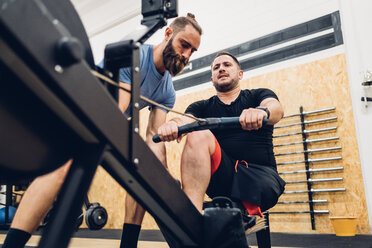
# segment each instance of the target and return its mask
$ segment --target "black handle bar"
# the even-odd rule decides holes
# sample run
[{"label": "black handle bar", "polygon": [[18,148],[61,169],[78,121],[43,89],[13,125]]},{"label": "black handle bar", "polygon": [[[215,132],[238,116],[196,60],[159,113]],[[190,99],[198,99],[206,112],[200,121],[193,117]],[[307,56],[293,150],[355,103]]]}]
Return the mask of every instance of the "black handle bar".
[{"label": "black handle bar", "polygon": [[[241,125],[239,121],[239,117],[222,117],[220,118],[206,118],[202,121],[197,121],[178,127],[178,137],[182,134],[200,130],[213,129],[220,129],[237,128],[241,127]],[[156,143],[162,142],[160,138],[157,134],[153,136],[152,140]],[[267,124],[268,121],[265,117],[262,122],[263,127]]]}]

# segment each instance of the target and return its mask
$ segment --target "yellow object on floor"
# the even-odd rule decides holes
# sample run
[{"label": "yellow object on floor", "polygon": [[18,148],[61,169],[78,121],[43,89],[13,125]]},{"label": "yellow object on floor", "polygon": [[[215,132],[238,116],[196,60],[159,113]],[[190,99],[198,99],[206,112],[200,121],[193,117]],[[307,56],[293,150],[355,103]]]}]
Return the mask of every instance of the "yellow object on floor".
[{"label": "yellow object on floor", "polygon": [[336,234],[336,236],[355,236],[356,232],[357,219],[354,217],[330,217],[330,219]]}]

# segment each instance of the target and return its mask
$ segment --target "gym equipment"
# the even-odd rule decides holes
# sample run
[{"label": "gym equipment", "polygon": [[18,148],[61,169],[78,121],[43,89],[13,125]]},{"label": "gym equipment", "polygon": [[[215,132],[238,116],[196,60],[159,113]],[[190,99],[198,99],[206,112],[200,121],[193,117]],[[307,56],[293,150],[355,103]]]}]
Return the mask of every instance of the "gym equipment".
[{"label": "gym equipment", "polygon": [[330,178],[314,179],[311,178],[306,180],[290,181],[286,181],[286,184],[304,183],[315,183],[324,182],[337,181],[341,181],[344,179],[342,178]]},{"label": "gym equipment", "polygon": [[11,223],[14,217],[15,213],[17,209],[16,208],[12,206],[7,206],[9,207],[2,207],[0,210],[0,225],[4,225],[9,224]]},{"label": "gym equipment", "polygon": [[[72,6],[69,2],[56,3],[51,0],[43,0],[36,3],[29,3],[30,7],[28,11],[30,19],[26,22],[28,26],[20,24],[17,19],[21,13],[16,11],[20,4],[10,1],[3,1],[0,16],[0,25],[1,33],[0,44],[2,53],[0,58],[1,62],[2,80],[0,109],[4,127],[12,127],[13,133],[8,129],[4,128],[0,134],[2,140],[8,140],[6,144],[2,145],[0,150],[1,156],[1,168],[8,176],[3,178],[4,173],[0,173],[0,180],[11,180],[13,175],[17,175],[17,180],[24,178],[28,179],[57,168],[65,162],[78,143],[71,142],[75,135],[59,124],[58,118],[54,116],[34,98],[30,96],[28,92],[42,92],[46,90],[39,83],[46,80],[45,69],[49,67],[55,74],[54,66],[58,65],[51,55],[58,41],[49,39],[54,37],[62,41],[62,37],[76,37],[79,41],[73,39],[69,43],[66,39],[60,48],[70,52],[62,52],[69,60],[84,59],[91,68],[95,67],[88,39],[84,31],[83,26]],[[16,67],[23,59],[32,58],[34,53],[39,53],[48,58],[44,60],[44,64],[38,63],[29,72],[25,68],[32,65],[32,60],[19,67],[19,70],[11,70],[12,66]],[[19,92],[19,97],[25,97],[24,101],[31,103],[27,106],[38,111],[27,113],[17,108],[20,105],[9,99],[14,96],[14,92]],[[23,32],[27,33],[34,29],[29,27],[40,24],[39,37],[33,36],[27,42],[26,37],[21,37]],[[62,34],[57,38],[54,31],[48,35],[45,31],[51,28]],[[62,132],[54,132],[49,126],[57,125]],[[41,24],[32,20],[32,16],[39,16],[38,20],[44,19]],[[36,12],[41,6],[48,9],[47,13]],[[56,102],[54,111],[63,111],[64,109],[58,109],[61,105]],[[27,86],[21,86],[20,82],[27,77],[31,77],[22,82],[28,82]],[[35,137],[34,133],[42,130],[44,135]],[[42,115],[49,116],[48,122],[43,122]],[[19,150],[27,151],[20,156]],[[34,45],[33,49],[29,50],[29,45]],[[66,139],[67,135],[71,135],[70,140]],[[40,121],[35,118],[40,116]],[[11,65],[11,61],[17,64]],[[68,32],[65,27],[69,27]],[[79,46],[79,42],[84,46]],[[45,67],[46,63],[50,66]],[[32,73],[34,69],[36,74]],[[44,49],[48,47],[50,50]]]},{"label": "gym equipment", "polygon": [[335,192],[346,191],[346,189],[344,188],[335,188],[331,189],[316,189],[304,190],[288,191],[284,191],[283,194],[290,194],[294,193],[292,194],[303,193],[318,193],[331,192]]},{"label": "gym equipment", "polygon": [[310,214],[308,213],[315,214],[329,214],[329,210],[314,210],[310,211],[282,211],[284,212],[280,211],[273,211],[269,213],[271,214]]},{"label": "gym equipment", "polygon": [[344,169],[344,167],[330,167],[332,168],[327,168],[311,169],[305,170],[291,171],[279,172],[280,175],[291,174],[303,173],[307,173],[324,172],[335,171],[339,171]]},{"label": "gym equipment", "polygon": [[326,112],[331,111],[333,111],[337,108],[333,107],[329,107],[331,108],[326,108],[318,110],[302,112],[303,113],[294,114],[285,116],[282,118],[287,118],[301,116],[302,114],[302,116],[314,114]]},{"label": "gym equipment", "polygon": [[85,209],[86,207],[85,220],[87,225],[90,230],[99,230],[103,228],[106,224],[108,219],[108,215],[106,209],[96,202],[94,203],[90,203],[88,199],[88,197],[86,197],[84,201]]},{"label": "gym equipment", "polygon": [[[178,136],[187,133],[200,130],[204,130],[209,129],[209,130],[218,129],[240,128],[241,128],[241,125],[239,121],[239,117],[222,117],[220,118],[206,118],[202,120],[204,121],[197,121],[178,127]],[[159,134],[157,134],[153,136],[152,140],[156,143],[161,142],[161,140],[158,135]],[[267,124],[268,121],[265,117],[262,122],[263,126]]]},{"label": "gym equipment", "polygon": [[[90,203],[88,197],[85,197],[84,201],[85,213],[85,220],[86,224],[90,230],[99,230],[103,228],[106,224],[108,219],[108,215],[106,209],[99,204],[98,202],[92,203]],[[80,212],[77,218],[75,229],[76,232],[82,224],[83,222],[84,217],[84,213],[82,209],[80,209]],[[52,213],[53,210],[54,212],[54,207],[52,207],[52,208],[48,213],[44,219],[43,221],[43,225],[41,226],[45,227],[48,223],[50,221],[50,217]]]},{"label": "gym equipment", "polygon": [[[92,67],[88,66],[86,56],[93,54],[85,49],[84,59],[70,66],[61,66],[54,53],[56,45],[63,37],[74,37],[82,40],[79,36],[87,36],[70,1],[13,0],[5,2],[0,10],[0,68],[2,79],[0,86],[0,109],[3,128],[0,132],[0,139],[4,141],[0,145],[0,177],[4,180],[17,180],[24,177],[28,178],[48,172],[62,165],[68,158],[73,157],[74,161],[57,200],[55,214],[52,214],[50,223],[43,234],[39,247],[66,247],[72,232],[84,199],[98,164],[102,165],[147,211],[165,224],[177,241],[179,246],[198,246],[202,239],[202,217],[153,153],[135,130],[136,117],[130,123],[126,120],[108,92],[91,73]],[[142,31],[145,35],[152,27],[151,23],[165,22],[164,13],[175,6],[175,1],[147,1],[151,8],[150,13],[145,10],[146,28]],[[128,65],[133,67],[134,72],[133,89],[138,83],[139,73],[134,70],[139,64],[139,43],[135,40],[128,43],[128,52],[122,54]],[[133,106],[133,118],[138,112],[135,99]],[[131,96],[138,95],[139,91],[133,90]],[[142,164],[152,164],[144,169]],[[24,105],[28,105],[28,111],[24,111]],[[88,47],[82,41],[84,49]],[[169,197],[174,200],[169,203]]]},{"label": "gym equipment", "polygon": [[310,163],[322,162],[331,161],[340,160],[343,158],[341,157],[330,157],[328,158],[311,159],[300,161],[295,161],[287,162],[277,163],[277,165],[288,165],[293,164]]},{"label": "gym equipment", "polygon": [[[201,121],[197,121],[178,127],[178,136],[194,131],[209,129],[209,130],[216,129],[241,128],[241,125],[239,121],[239,117],[223,117],[219,118],[206,118]],[[262,220],[256,220],[256,217],[252,217],[244,214],[242,216],[243,218],[244,228],[247,234],[252,232],[256,232],[257,243],[259,248],[269,248],[271,245],[268,212],[265,212]],[[212,203],[204,203],[205,212],[204,217],[204,226],[209,229],[213,227],[212,229],[220,228],[220,221],[229,217],[225,215],[227,214],[218,208],[227,206],[229,208],[236,206],[231,200],[225,197],[217,197],[213,199]],[[203,247],[214,247],[218,245],[225,247],[245,247],[244,241],[239,244],[240,237],[241,233],[237,232],[234,236],[238,237],[233,239],[238,243],[232,244],[233,243],[227,244],[225,240],[232,240],[227,238],[225,234],[220,237],[212,239],[208,236],[205,237],[206,243],[204,243]],[[234,223],[231,223],[226,231],[221,232],[231,236],[231,230],[238,229],[230,226]],[[156,143],[161,142],[161,140],[157,134],[151,139]],[[268,120],[264,117],[262,125],[267,125]],[[213,208],[210,209],[206,208],[212,206]],[[233,210],[229,210],[229,215]],[[246,212],[245,209],[240,211]]]},{"label": "gym equipment", "polygon": [[[0,162],[0,176],[2,180],[16,180],[46,173],[59,167],[70,158],[74,159],[56,202],[54,211],[40,241],[39,247],[67,247],[70,238],[97,166],[101,164],[108,173],[167,230],[174,242],[174,247],[202,247],[204,236],[210,230],[203,228],[203,217],[142,139],[138,133],[139,76],[139,47],[146,37],[164,24],[170,12],[172,17],[177,6],[174,0],[144,0],[142,13],[145,18],[142,22],[145,26],[138,38],[118,44],[120,59],[116,58],[114,53],[106,53],[104,65],[115,77],[117,64],[132,67],[132,118],[129,122],[122,114],[110,93],[92,73],[87,57],[93,57],[81,36],[87,37],[79,19],[70,1],[34,0],[4,0],[0,13],[0,72],[3,80],[0,86],[0,107],[2,125],[6,128],[0,130]],[[23,110],[27,104],[27,111]]]},{"label": "gym equipment", "polygon": [[312,139],[306,139],[302,141],[297,142],[285,143],[277,145],[274,145],[274,147],[278,147],[294,145],[298,144],[311,143],[321,142],[337,140],[340,138],[338,137],[330,137],[328,138]]},{"label": "gym equipment", "polygon": [[308,213],[310,214],[312,229],[315,230],[315,219],[314,215],[318,213],[328,213],[328,210],[314,210],[314,204],[323,203],[327,202],[327,200],[313,200],[313,193],[330,192],[338,192],[345,191],[345,188],[317,189],[312,189],[312,184],[315,183],[337,181],[343,181],[342,177],[336,178],[312,179],[310,174],[317,172],[322,172],[343,170],[343,167],[324,168],[316,169],[310,168],[310,164],[318,162],[342,160],[342,157],[333,157],[313,159],[309,158],[309,154],[321,152],[341,150],[339,146],[314,149],[308,149],[308,144],[310,143],[330,141],[339,139],[339,137],[335,137],[315,139],[308,139],[307,135],[337,130],[337,127],[330,127],[317,129],[307,130],[305,125],[317,123],[327,122],[337,120],[337,117],[322,118],[306,122],[305,117],[310,114],[322,114],[323,112],[327,112],[335,110],[335,108],[327,108],[319,110],[304,112],[301,105],[299,113],[287,116],[284,118],[295,117],[300,117],[300,122],[279,126],[277,128],[293,127],[291,126],[301,125],[301,131],[285,134],[280,134],[273,137],[278,138],[299,135],[303,136],[301,141],[275,145],[275,147],[282,147],[291,145],[302,144],[304,150],[292,152],[278,153],[275,156],[285,156],[297,154],[304,154],[304,160],[277,163],[277,165],[287,165],[305,163],[305,170],[291,171],[283,171],[279,173],[280,175],[302,173],[306,173],[306,179],[304,180],[291,181],[285,182],[289,184],[303,183],[307,184],[307,190],[301,190],[285,191],[284,194],[299,193],[307,193],[308,197],[308,201],[283,201],[279,204],[293,204],[308,203],[310,211],[274,212],[272,213],[281,213],[285,214],[292,213]]},{"label": "gym equipment", "polygon": [[[297,204],[310,203],[310,201],[281,201],[276,204]],[[312,200],[311,203],[328,203],[328,200]]]},{"label": "gym equipment", "polygon": [[[217,238],[216,237],[212,238],[208,235],[205,236],[205,242],[203,247],[215,247],[219,245],[223,247],[246,247],[243,236],[241,236],[241,232],[237,231],[240,227],[234,222],[243,222],[246,233],[253,232],[257,232],[256,236],[259,247],[262,248],[271,247],[268,213],[266,213],[264,220],[260,221],[260,223],[256,223],[256,218],[242,214],[243,219],[241,220],[237,219],[233,221],[231,219],[229,226],[225,231],[220,231],[224,234]],[[224,197],[215,197],[212,202],[204,203],[204,228],[212,229],[209,234],[212,233],[216,229],[221,229],[221,224],[232,218],[230,215],[237,215],[236,211],[246,211],[244,210],[239,210],[239,207],[228,198]],[[241,128],[241,125],[239,121],[239,117],[223,117],[219,118],[206,118],[201,121],[197,121],[178,127],[178,136],[190,132],[209,129],[209,130],[218,129]],[[155,143],[162,142],[157,133],[152,139]],[[268,120],[265,117],[262,122],[263,126],[267,125]],[[237,237],[233,239],[227,237],[232,235]],[[221,210],[221,208],[227,208],[228,210]],[[235,207],[234,211],[229,209]],[[226,241],[227,241],[236,243],[226,243]],[[165,232],[165,237],[167,236]]]},{"label": "gym equipment", "polygon": [[317,120],[303,121],[298,123],[294,123],[285,125],[277,126],[274,127],[275,129],[289,127],[293,126],[304,125],[302,124],[307,125],[317,123],[333,121],[337,120],[337,117],[328,117],[330,118],[316,119]]},{"label": "gym equipment", "polygon": [[302,134],[307,134],[323,132],[329,131],[333,131],[337,129],[337,127],[328,127],[330,128],[325,128],[310,130],[305,130],[302,132],[291,133],[289,134],[274,135],[273,138],[277,138],[291,136]]},{"label": "gym equipment", "polygon": [[327,148],[310,149],[308,149],[308,150],[292,152],[284,153],[275,154],[275,156],[280,156],[291,155],[298,154],[307,153],[309,154],[318,152],[331,151],[343,149],[340,147],[329,147]]},{"label": "gym equipment", "polygon": [[[208,212],[209,217],[221,215],[219,218],[223,218],[225,221],[229,218],[240,218],[231,216],[234,215],[241,215],[242,219],[237,222],[243,223],[243,227],[245,231],[245,234],[256,233],[256,237],[259,248],[267,248],[271,247],[269,220],[268,211],[263,212],[264,218],[259,218],[256,216],[249,216],[245,208],[241,204],[232,201],[226,197],[215,197],[212,201],[203,203],[203,209]],[[212,226],[220,226],[220,222],[210,223],[213,221],[218,220],[213,218],[208,219],[208,216],[205,225],[210,228]],[[224,234],[225,235],[231,235],[231,233],[234,229],[230,225]],[[237,230],[242,228],[235,223],[235,229],[236,235],[241,235],[241,231]],[[209,243],[214,242],[214,245],[218,240],[208,240],[208,244]],[[239,247],[241,246],[231,245],[229,246],[223,246],[226,247]],[[229,213],[228,215],[224,214],[224,211]],[[245,244],[243,241],[242,243],[243,247]],[[212,243],[211,247],[214,247]],[[239,210],[240,214],[239,213],[237,210]]]},{"label": "gym equipment", "polygon": [[[210,229],[211,231],[207,233],[204,237],[203,247],[217,247],[215,246],[224,247],[242,247],[240,248],[248,247],[247,240],[245,234],[245,229],[243,225],[243,221],[242,214],[240,209],[233,206],[233,202],[227,197],[215,197],[212,201],[212,206],[209,205],[204,208],[204,229]],[[215,233],[220,233],[220,235],[216,236]],[[234,238],[232,239],[232,235]]]}]

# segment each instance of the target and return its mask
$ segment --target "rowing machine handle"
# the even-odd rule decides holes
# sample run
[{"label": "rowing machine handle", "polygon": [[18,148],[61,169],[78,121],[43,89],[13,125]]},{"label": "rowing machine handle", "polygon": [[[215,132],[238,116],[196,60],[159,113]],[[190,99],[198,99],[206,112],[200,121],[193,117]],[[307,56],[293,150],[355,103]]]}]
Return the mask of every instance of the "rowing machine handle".
[{"label": "rowing machine handle", "polygon": [[[239,120],[239,117],[222,117],[220,118],[206,118],[205,121],[200,122],[196,121],[182,126],[178,127],[178,136],[182,135],[182,134],[200,130],[213,129],[220,129],[237,128],[241,127]],[[155,134],[152,139],[154,143],[158,143],[162,141],[161,140],[158,135],[159,134]],[[264,118],[262,122],[263,127],[267,124],[268,120],[268,119]]]}]

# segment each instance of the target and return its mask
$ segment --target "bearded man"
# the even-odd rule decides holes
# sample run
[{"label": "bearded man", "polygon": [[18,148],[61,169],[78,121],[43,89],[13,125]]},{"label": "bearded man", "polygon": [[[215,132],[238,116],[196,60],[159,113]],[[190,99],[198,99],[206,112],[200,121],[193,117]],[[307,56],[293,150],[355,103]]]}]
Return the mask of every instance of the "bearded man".
[{"label": "bearded man", "polygon": [[[190,57],[199,47],[202,30],[191,13],[186,17],[178,17],[166,28],[164,38],[162,42],[156,45],[142,45],[140,51],[140,71],[141,79],[140,94],[146,97],[169,108],[174,107],[175,97],[175,91],[173,86],[171,77],[180,73],[188,62]],[[24,247],[31,235],[37,228],[51,207],[64,181],[70,167],[72,160],[70,160],[65,165],[50,173],[39,177],[34,180],[28,188],[23,197],[4,242],[3,248],[13,248]],[[131,248],[136,247],[141,226],[145,211],[139,204],[135,202],[131,196],[127,195],[125,203],[125,216],[122,237],[121,247]],[[146,102],[140,101],[140,109],[149,106],[150,112],[146,134],[146,142],[161,162],[167,167],[166,156],[166,150],[163,143],[156,144],[152,141],[152,137],[160,126],[165,123],[166,119],[167,111],[156,106],[152,106]],[[119,91],[119,108],[127,115],[131,115],[129,106],[130,104],[130,94],[124,91]],[[120,71],[120,82],[121,86],[129,90],[131,89],[131,68],[122,68]]]},{"label": "bearded man", "polygon": [[[204,196],[208,194],[211,198],[222,196],[228,197],[244,206],[250,215],[257,215],[262,217],[262,211],[266,211],[275,205],[284,190],[285,182],[279,176],[274,155],[272,139],[273,127],[283,116],[284,112],[276,94],[272,90],[264,88],[252,89],[241,89],[240,82],[243,76],[239,61],[231,54],[227,52],[221,52],[216,55],[211,65],[211,80],[216,91],[216,95],[208,99],[195,102],[189,105],[185,112],[199,118],[224,117],[232,117],[239,116],[240,128],[224,130],[205,130],[188,133],[181,159],[181,169],[182,189],[198,210],[202,213]],[[161,126],[158,130],[159,138],[164,141],[181,140],[184,135],[178,137],[178,127],[193,121],[188,117],[182,116],[174,118]],[[263,118],[267,118],[267,125],[263,126]]]}]

